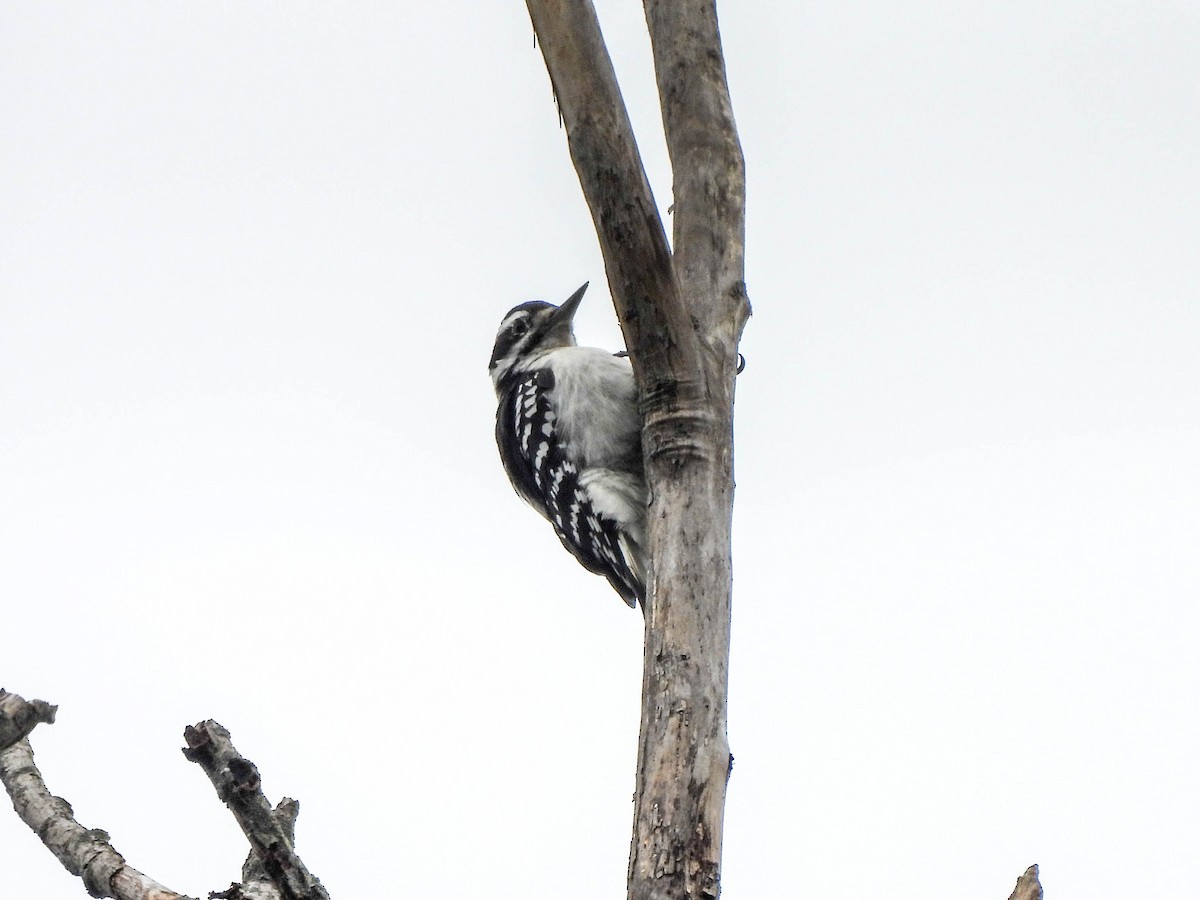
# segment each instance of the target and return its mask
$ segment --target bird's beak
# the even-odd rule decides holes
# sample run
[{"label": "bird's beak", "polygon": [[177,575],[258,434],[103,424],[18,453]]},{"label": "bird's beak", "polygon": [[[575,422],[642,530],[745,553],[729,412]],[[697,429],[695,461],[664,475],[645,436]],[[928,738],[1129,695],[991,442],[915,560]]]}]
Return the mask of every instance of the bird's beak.
[{"label": "bird's beak", "polygon": [[569,327],[587,289],[590,282],[586,282],[575,291],[555,312],[553,318],[553,326],[559,326],[564,325]]}]

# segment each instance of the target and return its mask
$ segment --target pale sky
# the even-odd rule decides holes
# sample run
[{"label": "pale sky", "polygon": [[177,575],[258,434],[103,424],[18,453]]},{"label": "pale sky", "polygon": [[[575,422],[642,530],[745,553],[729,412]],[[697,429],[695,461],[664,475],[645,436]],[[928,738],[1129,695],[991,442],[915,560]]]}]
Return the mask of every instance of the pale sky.
[{"label": "pale sky", "polygon": [[[0,10],[0,534],[1,686],[60,704],[59,722],[32,735],[45,778],[134,865],[175,890],[201,897],[237,879],[246,843],[200,770],[179,754],[185,725],[215,717],[262,772],[267,796],[299,798],[298,851],[335,897],[489,897],[600,900],[624,895],[641,678],[641,617],[561,550],[550,528],[512,494],[496,456],[487,358],[502,313],[525,299],[559,300],[591,280],[576,330],[583,344],[621,346],[601,261],[523,3],[514,3],[8,2]],[[1200,880],[1200,474],[1200,12],[1194,2],[722,3],[720,9],[731,88],[749,173],[747,281],[753,308],[738,385],[734,608],[724,897],[1003,899],[1032,862],[1052,898],[1192,897]],[[598,4],[661,208],[671,200],[640,4]],[[0,810],[0,894],[78,900],[86,894],[6,807]]]}]

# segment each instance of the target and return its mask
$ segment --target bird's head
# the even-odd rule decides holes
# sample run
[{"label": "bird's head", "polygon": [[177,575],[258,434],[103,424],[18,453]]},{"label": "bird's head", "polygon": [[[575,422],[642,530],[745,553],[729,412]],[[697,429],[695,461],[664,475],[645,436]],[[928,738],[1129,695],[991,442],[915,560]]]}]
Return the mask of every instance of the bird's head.
[{"label": "bird's head", "polygon": [[516,306],[505,315],[498,330],[489,367],[489,373],[497,391],[505,379],[524,362],[542,352],[577,344],[572,329],[573,317],[589,284],[585,283],[560,306],[541,301],[529,301]]}]

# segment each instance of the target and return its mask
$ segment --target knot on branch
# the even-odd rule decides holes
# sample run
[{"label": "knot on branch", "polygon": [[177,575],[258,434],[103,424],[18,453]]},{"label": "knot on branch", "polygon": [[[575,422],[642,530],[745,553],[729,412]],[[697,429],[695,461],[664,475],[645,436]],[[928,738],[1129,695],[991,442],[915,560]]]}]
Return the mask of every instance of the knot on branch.
[{"label": "knot on branch", "polygon": [[[90,896],[98,898],[111,897],[113,876],[126,867],[125,859],[108,844],[106,835],[104,839],[95,840],[96,846],[88,850],[81,872],[73,873],[81,876],[86,889]],[[94,832],[87,832],[89,836]]]},{"label": "knot on branch", "polygon": [[35,726],[40,723],[53,724],[58,706],[40,700],[26,701],[19,696],[0,688],[0,751],[28,736]]},{"label": "knot on branch", "polygon": [[258,791],[261,786],[261,779],[256,766],[248,760],[239,757],[230,760],[228,766],[232,780],[230,784],[230,789],[235,792],[244,794]]}]

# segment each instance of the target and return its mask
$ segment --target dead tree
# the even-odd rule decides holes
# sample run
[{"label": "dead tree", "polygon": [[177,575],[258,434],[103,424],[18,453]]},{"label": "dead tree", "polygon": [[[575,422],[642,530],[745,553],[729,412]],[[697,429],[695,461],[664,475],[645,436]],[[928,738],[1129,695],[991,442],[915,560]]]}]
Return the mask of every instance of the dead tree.
[{"label": "dead tree", "polygon": [[[734,484],[732,422],[739,339],[750,313],[744,277],[745,167],[732,112],[714,0],[644,0],[664,129],[673,175],[673,236],[668,245],[591,0],[526,0],[567,135],[569,151],[594,222],[611,291],[637,379],[644,418],[643,445],[649,494],[649,539],[653,566],[645,638],[642,707],[628,891],[629,900],[679,900],[719,896],[725,788],[732,766],[726,730],[727,690],[732,578],[730,534]],[[1041,900],[1035,865],[1022,876],[1010,900]]]},{"label": "dead tree", "polygon": [[732,761],[726,734],[727,676],[732,581],[730,539],[733,492],[732,417],[738,341],[750,312],[743,277],[745,168],[732,113],[713,0],[645,0],[667,145],[673,170],[673,240],[668,244],[592,4],[586,0],[526,0],[564,123],[570,152],[599,237],[609,283],[637,378],[644,417],[643,447],[650,495],[649,538],[653,567],[646,631],[634,831],[628,877],[629,898],[637,900],[718,896],[725,788]]}]

